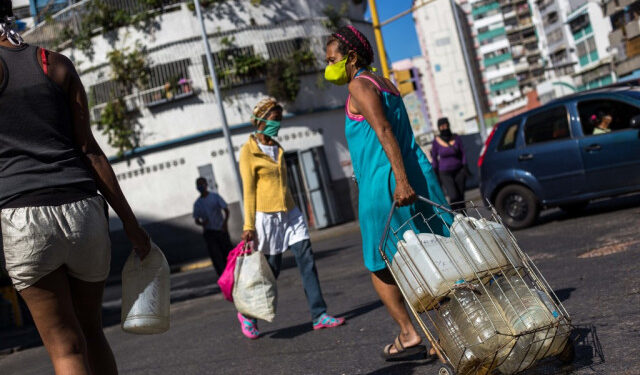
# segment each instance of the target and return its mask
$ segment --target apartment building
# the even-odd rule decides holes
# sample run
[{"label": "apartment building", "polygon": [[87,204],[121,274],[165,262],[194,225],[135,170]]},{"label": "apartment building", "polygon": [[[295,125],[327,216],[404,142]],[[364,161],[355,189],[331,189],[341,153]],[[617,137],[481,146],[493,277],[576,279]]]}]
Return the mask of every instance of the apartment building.
[{"label": "apartment building", "polygon": [[[420,44],[423,60],[419,64],[425,68],[421,73],[428,113],[433,124],[438,117],[448,117],[453,131],[460,134],[473,133],[478,131],[477,113],[474,100],[470,78],[465,65],[465,58],[462,48],[464,44],[469,52],[469,58],[472,65],[472,79],[481,82],[479,67],[475,62],[475,52],[473,48],[473,42],[467,25],[463,23],[463,34],[460,38],[456,25],[456,11],[464,22],[464,11],[459,3],[454,3],[449,0],[436,0],[416,10],[413,14],[416,30]],[[481,96],[481,106],[486,108],[486,98]],[[417,0],[414,5],[419,5],[423,0]]]},{"label": "apartment building", "polygon": [[640,78],[640,1],[634,0],[610,0],[605,2],[603,7],[604,11],[604,16],[609,19],[612,29],[608,36],[613,57],[613,63],[616,73],[620,80],[636,78]]}]

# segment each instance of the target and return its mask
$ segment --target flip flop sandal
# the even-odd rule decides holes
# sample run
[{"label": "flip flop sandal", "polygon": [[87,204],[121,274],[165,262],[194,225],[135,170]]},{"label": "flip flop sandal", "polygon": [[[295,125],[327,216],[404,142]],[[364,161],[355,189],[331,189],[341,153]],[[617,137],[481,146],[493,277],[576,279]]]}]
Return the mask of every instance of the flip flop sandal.
[{"label": "flip flop sandal", "polygon": [[[400,336],[397,336],[393,344],[389,344],[383,349],[382,358],[388,361],[400,361],[418,359],[424,359],[427,350],[425,345],[420,344],[406,348],[402,344],[400,341]],[[391,349],[395,346],[397,353],[391,353]]]}]

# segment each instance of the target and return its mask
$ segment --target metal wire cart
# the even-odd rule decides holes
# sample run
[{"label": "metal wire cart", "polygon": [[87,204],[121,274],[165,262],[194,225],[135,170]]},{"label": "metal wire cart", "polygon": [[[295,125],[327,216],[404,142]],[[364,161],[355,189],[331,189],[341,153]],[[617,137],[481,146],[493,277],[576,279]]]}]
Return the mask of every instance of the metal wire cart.
[{"label": "metal wire cart", "polygon": [[[514,374],[529,368],[542,358],[556,356],[564,362],[572,362],[574,354],[573,343],[568,339],[572,329],[568,313],[531,259],[520,249],[513,235],[503,224],[495,209],[490,204],[480,207],[468,201],[467,208],[453,211],[423,197],[418,198],[434,211],[428,217],[420,211],[396,228],[392,228],[392,218],[397,208],[395,203],[388,217],[379,250],[417,321],[442,362],[438,375],[469,374]],[[437,235],[443,231],[433,228],[444,228],[445,235]]]}]

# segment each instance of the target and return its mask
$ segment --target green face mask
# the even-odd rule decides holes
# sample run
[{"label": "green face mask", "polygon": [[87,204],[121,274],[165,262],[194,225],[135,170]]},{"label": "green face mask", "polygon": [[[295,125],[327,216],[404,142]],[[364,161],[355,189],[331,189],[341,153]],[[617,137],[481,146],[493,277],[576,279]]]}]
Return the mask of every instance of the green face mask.
[{"label": "green face mask", "polygon": [[264,130],[257,130],[256,133],[260,133],[270,137],[276,137],[280,128],[281,124],[281,121],[269,120],[253,116],[251,117],[255,119],[256,120],[261,122],[265,122],[266,126],[265,126]]},{"label": "green face mask", "polygon": [[326,66],[324,75],[326,80],[334,84],[339,85],[343,85],[347,83],[348,79],[346,69],[347,56],[345,58],[333,64]]}]

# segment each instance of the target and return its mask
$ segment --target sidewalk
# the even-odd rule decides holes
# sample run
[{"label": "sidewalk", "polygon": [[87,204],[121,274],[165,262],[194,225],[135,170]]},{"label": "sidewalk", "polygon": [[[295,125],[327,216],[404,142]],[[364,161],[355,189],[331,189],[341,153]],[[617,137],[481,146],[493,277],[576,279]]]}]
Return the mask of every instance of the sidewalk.
[{"label": "sidewalk", "polygon": [[[327,228],[318,230],[312,230],[309,232],[310,238],[312,242],[321,241],[335,237],[339,237],[351,233],[359,231],[359,223],[355,221],[350,222]],[[212,266],[211,260],[207,258],[203,258],[203,259],[183,264],[175,265],[171,266],[171,274],[206,268]]]}]

